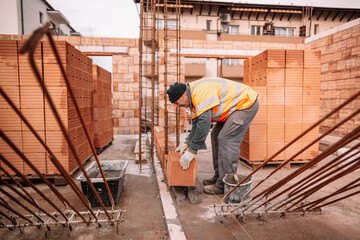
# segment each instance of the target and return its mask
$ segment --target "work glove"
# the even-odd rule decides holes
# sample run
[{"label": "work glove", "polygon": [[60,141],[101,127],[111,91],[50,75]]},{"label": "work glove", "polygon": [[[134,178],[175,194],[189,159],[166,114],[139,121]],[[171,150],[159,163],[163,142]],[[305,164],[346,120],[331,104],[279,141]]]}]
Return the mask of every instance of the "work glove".
[{"label": "work glove", "polygon": [[187,150],[181,157],[180,160],[180,164],[183,170],[184,168],[184,170],[188,169],[191,162],[195,156],[196,154],[191,152]]},{"label": "work glove", "polygon": [[189,147],[189,145],[185,143],[182,143],[184,144],[180,144],[176,149],[175,152],[180,152],[181,156]]}]

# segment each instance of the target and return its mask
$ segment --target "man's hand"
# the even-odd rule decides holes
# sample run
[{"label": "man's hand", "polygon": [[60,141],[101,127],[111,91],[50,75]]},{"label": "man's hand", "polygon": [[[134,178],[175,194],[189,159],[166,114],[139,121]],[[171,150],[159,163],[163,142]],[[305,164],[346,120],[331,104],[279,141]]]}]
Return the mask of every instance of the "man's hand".
[{"label": "man's hand", "polygon": [[175,152],[180,152],[181,156],[189,147],[189,145],[185,143],[182,143],[184,144],[180,144],[176,149]]},{"label": "man's hand", "polygon": [[185,170],[188,169],[191,162],[196,154],[193,153],[187,150],[181,157],[180,162],[181,167]]}]

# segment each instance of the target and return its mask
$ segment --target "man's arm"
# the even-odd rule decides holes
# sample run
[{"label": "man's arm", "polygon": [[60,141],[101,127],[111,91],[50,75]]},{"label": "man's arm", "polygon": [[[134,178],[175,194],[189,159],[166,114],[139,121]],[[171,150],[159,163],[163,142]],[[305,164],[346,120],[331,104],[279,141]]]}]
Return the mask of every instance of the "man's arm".
[{"label": "man's arm", "polygon": [[189,151],[196,154],[199,149],[206,149],[205,141],[210,129],[211,125],[211,109],[203,113],[198,117],[197,116],[197,121],[193,122],[191,132],[187,138],[186,137],[185,143],[186,143],[190,146],[188,150]]}]

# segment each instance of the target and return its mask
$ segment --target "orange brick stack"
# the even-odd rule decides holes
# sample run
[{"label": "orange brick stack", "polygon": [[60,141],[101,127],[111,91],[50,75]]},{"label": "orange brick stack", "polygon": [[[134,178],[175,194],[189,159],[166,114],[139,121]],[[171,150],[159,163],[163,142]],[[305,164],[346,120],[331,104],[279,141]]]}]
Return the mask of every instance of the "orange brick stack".
[{"label": "orange brick stack", "polygon": [[195,158],[190,164],[189,169],[183,170],[180,165],[180,160],[181,156],[179,152],[174,152],[175,146],[173,142],[168,138],[168,145],[169,149],[168,154],[165,154],[165,141],[164,130],[157,126],[154,132],[155,142],[160,161],[164,169],[164,172],[169,186],[195,186],[196,181],[197,165],[197,161]]},{"label": "orange brick stack", "polygon": [[[55,118],[31,68],[27,55],[21,55],[19,52],[25,41],[0,41],[0,49],[9,49],[1,52],[2,64],[6,73],[1,75],[6,77],[7,81],[1,81],[1,86],[19,106],[21,111],[60,161],[66,170],[70,172],[78,166],[64,138]],[[35,53],[35,60],[55,105],[82,162],[86,160],[92,154],[76,113],[57,62],[48,42],[41,42],[38,46]],[[92,109],[92,60],[66,42],[57,42],[57,47],[77,100],[83,117],[91,136],[93,136]],[[6,131],[11,131],[16,144],[22,151],[43,174],[58,174],[57,170],[50,160],[45,150],[26,126],[6,103],[1,98],[1,126]],[[35,174],[32,170],[19,158],[9,151],[9,158],[19,170],[26,174]],[[11,50],[11,57],[7,56]]]},{"label": "orange brick stack", "polygon": [[93,73],[94,89],[93,95],[94,99],[94,106],[93,110],[94,114],[94,142],[95,148],[101,148],[113,141],[113,122],[112,118],[111,83],[111,73],[100,67],[95,65],[93,65],[92,69]]},{"label": "orange brick stack", "polygon": [[[241,148],[241,157],[251,162],[260,162],[270,157],[286,144],[292,140],[318,120],[319,116],[320,84],[320,59],[318,54],[312,51],[294,50],[268,50],[244,62],[244,84],[251,86],[256,91],[260,94],[259,100],[260,108],[258,113],[245,136]],[[272,160],[277,161],[286,160],[294,155],[294,154],[313,140],[319,135],[319,127],[316,128]],[[316,144],[292,160],[302,160],[311,159],[318,154],[318,144]]]}]

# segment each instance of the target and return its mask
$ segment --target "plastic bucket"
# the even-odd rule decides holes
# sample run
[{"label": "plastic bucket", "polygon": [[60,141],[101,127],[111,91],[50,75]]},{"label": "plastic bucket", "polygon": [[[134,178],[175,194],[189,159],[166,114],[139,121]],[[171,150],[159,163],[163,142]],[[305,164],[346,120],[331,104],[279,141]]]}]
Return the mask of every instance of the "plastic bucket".
[{"label": "plastic bucket", "polygon": [[[232,192],[225,200],[226,203],[240,203],[243,196],[251,190],[252,188],[253,177],[252,176],[248,179]],[[224,193],[225,195],[234,188],[237,184],[234,178],[234,173],[230,174],[226,174],[224,178],[223,177],[224,187]],[[237,174],[239,181],[241,181],[248,175],[239,174]],[[252,194],[249,194],[249,195],[245,197],[244,202],[249,202],[252,198]]]}]

